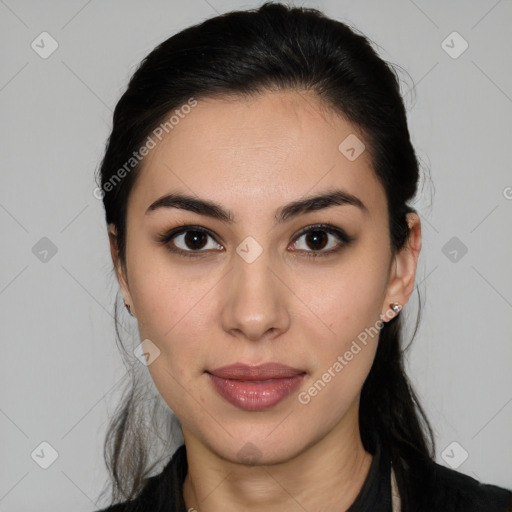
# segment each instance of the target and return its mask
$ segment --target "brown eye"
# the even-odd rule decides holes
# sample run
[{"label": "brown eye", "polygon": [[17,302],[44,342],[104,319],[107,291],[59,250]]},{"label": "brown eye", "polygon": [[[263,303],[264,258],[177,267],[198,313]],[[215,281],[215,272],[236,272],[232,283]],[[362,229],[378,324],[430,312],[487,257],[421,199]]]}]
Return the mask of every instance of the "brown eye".
[{"label": "brown eye", "polygon": [[[201,256],[210,249],[218,249],[222,250],[222,246],[215,242],[212,235],[204,229],[191,226],[183,226],[167,233],[159,237],[159,241],[171,252],[180,254],[186,256]],[[208,241],[212,238],[212,242]]]},{"label": "brown eye", "polygon": [[208,247],[208,238],[213,238],[208,233],[202,230],[184,230],[180,233],[176,233],[172,238],[174,246],[179,250],[187,252],[204,252],[203,249],[215,249],[221,247],[216,242],[212,241]]},{"label": "brown eye", "polygon": [[[308,257],[327,256],[337,252],[350,243],[353,239],[342,230],[333,226],[321,224],[323,225],[310,226],[304,229],[295,240],[293,244],[293,250],[303,252]],[[297,241],[304,237],[304,242],[300,243]]]},{"label": "brown eye", "polygon": [[[326,224],[321,224],[307,227],[297,236],[292,244],[292,252],[298,251],[308,257],[328,256],[337,252],[352,242],[353,238],[345,233],[342,229]],[[212,250],[223,250],[223,246],[216,242],[214,236],[206,229],[194,226],[181,226],[162,235],[157,240],[171,252],[190,257],[197,257],[204,256]],[[297,242],[304,237],[304,242]]]},{"label": "brown eye", "polygon": [[183,243],[189,248],[195,250],[202,249],[206,242],[208,235],[202,232],[198,231],[188,231],[184,233]]},{"label": "brown eye", "polygon": [[312,249],[316,250],[320,250],[324,248],[328,241],[328,237],[324,231],[310,231],[307,235],[305,239],[307,245]]}]

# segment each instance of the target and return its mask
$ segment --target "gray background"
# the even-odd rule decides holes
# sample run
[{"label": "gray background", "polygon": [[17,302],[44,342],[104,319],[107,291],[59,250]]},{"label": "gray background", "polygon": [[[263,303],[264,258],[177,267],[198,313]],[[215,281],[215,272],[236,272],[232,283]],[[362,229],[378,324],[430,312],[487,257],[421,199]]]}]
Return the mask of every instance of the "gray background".
[{"label": "gray background", "polygon": [[[2,157],[0,199],[0,307],[2,338],[0,377],[0,511],[89,511],[100,507],[97,497],[107,477],[101,451],[108,418],[118,401],[124,368],[115,344],[112,314],[117,288],[111,264],[101,202],[94,197],[94,171],[99,164],[111,124],[112,111],[137,63],[157,44],[184,27],[228,10],[258,6],[261,2],[212,0],[170,1],[0,1],[1,66],[0,89]],[[430,169],[434,185],[426,181],[415,204],[423,221],[423,248],[416,277],[424,308],[422,322],[407,359],[410,376],[436,430],[437,461],[483,481],[512,488],[512,242],[512,175],[510,162],[512,98],[511,46],[512,1],[319,1],[300,2],[355,26],[377,43],[381,57],[400,66],[412,137],[424,170]],[[58,49],[45,60],[30,46],[33,41],[48,50],[51,42],[38,36],[45,30],[58,42]],[[57,459],[45,470],[37,463],[51,452],[39,444],[46,441],[59,453]],[[416,293],[403,313],[412,321],[417,303]],[[449,34],[456,30],[470,46],[454,59],[464,42]],[[48,244],[47,237],[58,250],[54,255],[41,252]],[[125,329],[135,328],[123,311]],[[409,92],[415,83],[416,97]]]}]

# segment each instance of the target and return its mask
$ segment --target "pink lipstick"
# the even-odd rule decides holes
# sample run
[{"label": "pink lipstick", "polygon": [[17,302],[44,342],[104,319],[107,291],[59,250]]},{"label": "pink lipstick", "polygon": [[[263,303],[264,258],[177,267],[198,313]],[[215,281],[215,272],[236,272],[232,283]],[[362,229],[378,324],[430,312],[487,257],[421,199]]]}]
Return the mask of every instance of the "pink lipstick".
[{"label": "pink lipstick", "polygon": [[267,409],[282,401],[302,383],[306,372],[298,369],[276,363],[268,363],[257,366],[253,366],[237,363],[232,365],[222,367],[207,372],[214,387],[219,394],[234,406],[246,410],[253,411]]}]

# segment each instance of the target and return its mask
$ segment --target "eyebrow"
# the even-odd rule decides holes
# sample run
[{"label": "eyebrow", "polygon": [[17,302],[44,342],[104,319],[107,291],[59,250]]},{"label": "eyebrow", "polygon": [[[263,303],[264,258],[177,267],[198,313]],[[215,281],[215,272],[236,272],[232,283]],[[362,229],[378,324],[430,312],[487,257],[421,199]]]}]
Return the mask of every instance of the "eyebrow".
[{"label": "eyebrow", "polygon": [[[350,205],[356,207],[361,210],[364,214],[368,214],[368,209],[358,197],[342,189],[333,189],[318,195],[308,197],[291,202],[279,208],[276,213],[275,218],[276,223],[283,223],[303,214],[328,208],[335,206]],[[178,193],[171,193],[163,196],[154,201],[147,209],[145,215],[162,208],[175,208],[189,211],[216,219],[226,223],[231,224],[235,222],[235,218],[233,212],[225,209],[218,203],[184,194]]]}]

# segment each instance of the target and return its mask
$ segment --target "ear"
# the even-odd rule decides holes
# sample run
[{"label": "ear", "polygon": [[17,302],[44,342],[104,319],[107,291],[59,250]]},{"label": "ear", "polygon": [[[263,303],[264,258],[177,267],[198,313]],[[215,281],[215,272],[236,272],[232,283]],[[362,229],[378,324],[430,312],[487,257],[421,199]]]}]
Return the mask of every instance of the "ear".
[{"label": "ear", "polygon": [[125,304],[130,305],[131,313],[135,318],[135,311],[129,288],[129,284],[126,270],[120,259],[118,247],[117,232],[116,228],[114,224],[108,224],[108,234],[109,238],[111,255],[118,282],[122,292]]},{"label": "ear", "polygon": [[407,214],[407,221],[409,226],[410,232],[407,242],[401,250],[397,252],[392,261],[389,280],[381,318],[385,321],[392,319],[396,314],[390,308],[390,304],[397,302],[402,308],[407,303],[414,289],[417,264],[421,248],[421,224],[419,216],[415,212]]}]

